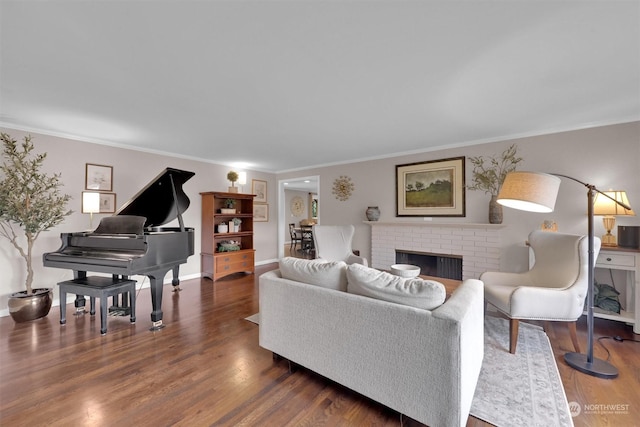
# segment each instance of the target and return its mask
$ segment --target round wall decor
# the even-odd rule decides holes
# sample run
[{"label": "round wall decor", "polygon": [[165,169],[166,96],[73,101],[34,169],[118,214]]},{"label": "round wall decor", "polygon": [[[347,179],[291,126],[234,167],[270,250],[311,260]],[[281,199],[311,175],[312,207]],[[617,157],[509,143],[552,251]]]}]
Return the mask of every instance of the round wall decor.
[{"label": "round wall decor", "polygon": [[297,217],[301,216],[304,212],[304,200],[299,196],[295,196],[291,201],[291,211],[293,215]]},{"label": "round wall decor", "polygon": [[345,201],[349,198],[352,193],[354,189],[354,185],[351,180],[348,176],[341,176],[335,180],[333,184],[333,188],[332,192],[339,201]]}]

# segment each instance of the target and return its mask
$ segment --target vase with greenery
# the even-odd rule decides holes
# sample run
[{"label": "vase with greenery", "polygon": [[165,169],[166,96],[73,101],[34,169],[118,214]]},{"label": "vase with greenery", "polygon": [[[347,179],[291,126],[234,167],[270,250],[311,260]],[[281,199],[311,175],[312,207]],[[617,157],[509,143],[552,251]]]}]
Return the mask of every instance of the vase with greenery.
[{"label": "vase with greenery", "polygon": [[228,192],[233,193],[237,193],[239,188],[235,187],[235,182],[239,179],[239,175],[237,172],[233,171],[229,171],[227,175],[227,179],[231,182],[231,187],[228,187]]},{"label": "vase with greenery", "polygon": [[18,321],[11,306],[11,298],[30,297],[43,290],[33,288],[34,273],[33,268],[33,252],[34,244],[40,234],[63,222],[64,218],[73,212],[65,208],[71,197],[61,193],[60,188],[63,184],[60,179],[60,174],[47,174],[41,171],[47,153],[35,154],[31,136],[25,136],[23,142],[19,143],[6,133],[0,133],[2,144],[2,164],[0,168],[0,235],[9,241],[25,261],[26,265],[25,291],[17,292],[11,295],[9,301],[11,315]]},{"label": "vase with greenery", "polygon": [[513,144],[500,154],[500,156],[486,158],[482,156],[470,157],[469,160],[473,166],[472,179],[472,185],[467,187],[471,190],[481,190],[491,195],[489,210],[489,222],[497,224],[502,223],[502,207],[497,202],[497,196],[507,174],[516,170],[517,166],[524,158],[517,156],[517,145]]}]

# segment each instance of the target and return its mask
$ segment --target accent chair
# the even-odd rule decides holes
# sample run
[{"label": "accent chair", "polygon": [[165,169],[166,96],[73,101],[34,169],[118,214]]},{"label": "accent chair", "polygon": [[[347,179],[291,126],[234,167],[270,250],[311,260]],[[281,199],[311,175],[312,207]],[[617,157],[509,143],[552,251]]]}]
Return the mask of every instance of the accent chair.
[{"label": "accent chair", "polygon": [[[572,341],[576,352],[581,352],[576,332],[576,320],[582,315],[588,290],[588,236],[539,231],[529,233],[528,242],[535,259],[532,267],[524,273],[494,272],[484,272],[479,279],[484,282],[484,290],[485,302],[490,304],[510,319],[510,353],[516,353],[518,334],[519,320],[567,321]],[[599,252],[601,242],[599,238],[594,238],[594,261]]]},{"label": "accent chair", "polygon": [[355,227],[351,225],[338,226],[332,225],[314,225],[312,231],[315,249],[317,258],[321,258],[330,261],[343,261],[348,264],[359,263],[368,266],[367,259],[354,254],[352,248],[352,242],[355,231]]}]

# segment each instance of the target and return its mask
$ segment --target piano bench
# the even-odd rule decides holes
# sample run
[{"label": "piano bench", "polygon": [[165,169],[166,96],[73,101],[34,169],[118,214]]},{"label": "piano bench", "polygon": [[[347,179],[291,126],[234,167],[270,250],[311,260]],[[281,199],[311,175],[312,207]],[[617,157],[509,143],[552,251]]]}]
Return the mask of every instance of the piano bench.
[{"label": "piano bench", "polygon": [[58,283],[60,294],[60,324],[66,324],[66,293],[73,293],[77,295],[89,296],[91,300],[91,314],[95,315],[95,298],[100,298],[101,335],[105,335],[107,331],[107,301],[109,296],[115,296],[126,292],[129,294],[130,316],[130,322],[135,323],[136,318],[135,314],[136,280],[109,277],[95,276],[75,279]]}]

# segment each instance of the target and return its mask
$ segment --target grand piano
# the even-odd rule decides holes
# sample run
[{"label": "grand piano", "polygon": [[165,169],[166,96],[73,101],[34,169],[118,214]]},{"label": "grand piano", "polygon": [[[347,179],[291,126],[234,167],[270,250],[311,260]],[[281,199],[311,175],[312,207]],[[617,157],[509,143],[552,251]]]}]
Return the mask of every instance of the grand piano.
[{"label": "grand piano", "polygon": [[[103,218],[95,231],[66,233],[61,234],[62,245],[57,251],[43,254],[43,266],[70,269],[74,271],[74,278],[85,278],[88,271],[112,274],[114,278],[121,276],[125,279],[132,275],[145,275],[149,278],[152,303],[151,321],[152,325],[151,330],[164,328],[162,306],[163,284],[165,275],[172,269],[174,290],[179,289],[179,265],[185,263],[190,255],[194,255],[194,228],[185,228],[182,217],[191,202],[182,189],[182,185],[195,174],[191,172],[171,168],[167,168],[126,203],[112,216]],[[178,218],[179,227],[159,227]],[[84,307],[84,296],[77,296],[76,307]]]}]

